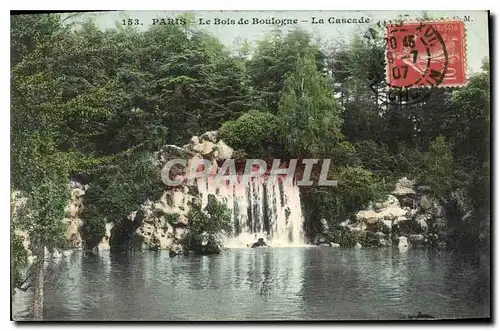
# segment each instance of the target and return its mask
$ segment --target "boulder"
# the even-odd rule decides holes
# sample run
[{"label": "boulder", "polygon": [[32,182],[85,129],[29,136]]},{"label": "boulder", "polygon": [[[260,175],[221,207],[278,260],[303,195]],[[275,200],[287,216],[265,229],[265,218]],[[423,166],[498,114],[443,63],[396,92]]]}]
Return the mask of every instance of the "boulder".
[{"label": "boulder", "polygon": [[128,220],[133,221],[134,221],[138,212],[136,211],[134,211],[130,213],[127,217]]},{"label": "boulder", "polygon": [[153,210],[156,214],[160,215],[167,214],[171,211],[170,205],[169,207],[165,202],[161,200],[153,204]]},{"label": "boulder", "polygon": [[367,228],[367,224],[364,222],[357,222],[359,223],[352,224],[348,224],[347,228],[351,231],[362,232],[366,230]]},{"label": "boulder", "polygon": [[178,240],[181,240],[186,232],[186,228],[184,227],[176,227],[174,230],[174,238]]},{"label": "boulder", "polygon": [[72,218],[76,217],[79,211],[79,208],[77,204],[70,202],[69,206],[67,208],[67,215]]},{"label": "boulder", "polygon": [[421,197],[420,204],[421,209],[425,210],[429,210],[432,206],[432,201],[425,195]]},{"label": "boulder", "polygon": [[193,151],[187,148],[181,147],[174,145],[165,145],[158,151],[154,153],[155,165],[162,165],[170,160],[175,159],[188,159],[194,155]]},{"label": "boulder", "polygon": [[206,245],[203,245],[202,252],[204,254],[217,254],[221,253],[222,249],[221,244],[220,246],[219,241],[215,235],[212,234],[208,236],[208,240],[206,241]]},{"label": "boulder", "polygon": [[85,191],[81,188],[73,188],[71,192],[71,196],[77,198],[81,197],[85,195]]},{"label": "boulder", "polygon": [[98,250],[101,251],[105,250],[109,250],[110,248],[109,240],[111,236],[111,230],[113,229],[114,225],[113,223],[106,223],[105,228],[105,234],[98,245]]},{"label": "boulder", "polygon": [[215,145],[213,142],[209,141],[205,141],[201,144],[202,146],[201,150],[202,149],[200,153],[203,155],[209,155],[214,149]]},{"label": "boulder", "polygon": [[359,211],[356,215],[356,219],[361,222],[363,222],[367,224],[373,224],[377,223],[381,218],[382,220],[380,213],[378,213],[372,210],[368,210],[364,211]]},{"label": "boulder", "polygon": [[331,242],[330,245],[330,247],[337,248],[341,247],[340,246],[340,244]]},{"label": "boulder", "polygon": [[383,213],[384,219],[388,219],[392,220],[396,219],[400,216],[404,216],[405,215],[407,211],[399,207],[390,207],[388,208],[383,210],[382,215]]},{"label": "boulder", "polygon": [[205,132],[205,133],[201,135],[201,139],[214,143],[216,143],[218,138],[218,134],[219,134],[217,130],[213,131],[211,131]]},{"label": "boulder", "polygon": [[404,178],[399,179],[392,194],[399,196],[403,196],[415,194],[416,193],[414,189],[415,181],[412,180],[408,180],[407,177],[402,177]]},{"label": "boulder", "polygon": [[362,247],[362,245],[358,242],[357,242],[354,247],[356,249],[361,249]]},{"label": "boulder", "polygon": [[418,209],[409,209],[411,210],[407,210],[404,215],[406,218],[411,219],[418,213]]},{"label": "boulder", "polygon": [[379,223],[379,227],[382,232],[386,234],[389,234],[392,230],[392,221],[388,220],[383,220]]},{"label": "boulder", "polygon": [[344,221],[339,224],[340,227],[345,228],[349,227],[350,223],[350,222],[349,218],[348,220]]},{"label": "boulder", "polygon": [[183,206],[184,204],[184,191],[178,190],[173,190],[171,193],[172,202],[172,206],[174,207]]},{"label": "boulder", "polygon": [[180,214],[177,220],[174,224],[177,226],[188,226],[188,221],[187,217],[183,214]]},{"label": "boulder", "polygon": [[404,236],[400,236],[398,239],[398,247],[403,248],[405,248],[409,246],[408,242],[408,238]]},{"label": "boulder", "polygon": [[389,194],[384,202],[382,202],[382,208],[400,208],[400,204],[398,199],[394,196]]},{"label": "boulder", "polygon": [[429,228],[427,223],[428,219],[428,216],[424,214],[419,214],[417,215],[416,215],[413,222],[414,222],[414,229],[419,233],[427,233],[428,229]]},{"label": "boulder", "polygon": [[200,155],[203,151],[204,147],[203,143],[199,143],[197,144],[196,144],[192,146],[192,150],[196,152],[196,153],[200,153]]},{"label": "boulder", "polygon": [[327,221],[324,218],[320,220],[322,227],[321,232],[324,233],[328,232],[330,229],[330,228]]},{"label": "boulder", "polygon": [[230,147],[222,140],[220,140],[217,144],[216,146],[218,151],[218,157],[217,155],[218,160],[220,160],[231,159],[231,158],[233,154],[234,150]]},{"label": "boulder", "polygon": [[75,249],[79,249],[79,250],[83,249],[84,244],[81,235],[80,231],[82,224],[83,226],[83,222],[81,219],[77,218],[72,218],[74,219],[64,219],[63,222],[68,225],[67,226],[66,238],[68,243],[69,247]]},{"label": "boulder", "polygon": [[175,243],[173,244],[172,244],[169,250],[169,256],[172,257],[182,254],[183,250],[183,248],[179,243]]},{"label": "boulder", "polygon": [[190,145],[194,146],[195,145],[199,144],[200,141],[198,136],[193,136],[190,140]]}]

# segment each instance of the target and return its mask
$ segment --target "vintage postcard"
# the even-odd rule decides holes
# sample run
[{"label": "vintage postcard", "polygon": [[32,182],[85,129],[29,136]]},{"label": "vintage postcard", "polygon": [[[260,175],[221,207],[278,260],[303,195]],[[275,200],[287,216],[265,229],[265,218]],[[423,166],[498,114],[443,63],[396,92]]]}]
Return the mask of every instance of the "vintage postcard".
[{"label": "vintage postcard", "polygon": [[12,319],[16,321],[159,321],[438,320],[491,318],[490,229],[490,76],[489,11],[429,11],[125,11],[11,14],[11,279]]}]

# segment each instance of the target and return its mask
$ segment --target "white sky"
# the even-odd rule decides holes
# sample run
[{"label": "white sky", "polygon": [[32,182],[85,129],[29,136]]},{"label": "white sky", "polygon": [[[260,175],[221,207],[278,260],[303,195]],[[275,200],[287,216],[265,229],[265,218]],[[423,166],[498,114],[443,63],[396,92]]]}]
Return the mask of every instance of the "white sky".
[{"label": "white sky", "polygon": [[[298,25],[285,26],[283,30],[292,29],[298,26],[312,33],[313,37],[329,41],[348,40],[357,35],[362,36],[379,21],[397,19],[399,15],[409,15],[409,19],[422,17],[422,11],[191,11],[197,20],[200,18],[214,22],[214,18],[233,19],[245,18],[250,20],[254,17],[261,18],[269,18],[273,17],[283,19],[299,19]],[[442,18],[449,19],[456,17],[463,19],[466,15],[471,18],[471,22],[466,22],[467,66],[469,72],[475,72],[480,71],[482,59],[489,57],[488,25],[488,15],[486,11],[427,11],[428,16],[434,19]],[[260,40],[273,29],[274,25],[215,25],[197,25],[215,36],[229,48],[233,49],[245,39],[253,46],[255,41]],[[147,28],[151,23],[153,18],[173,18],[182,12],[176,11],[115,11],[113,12],[98,12],[81,14],[78,20],[92,19],[102,29],[113,28],[125,18],[139,19],[143,26],[140,28]],[[329,17],[344,18],[359,18],[363,17],[371,19],[368,24],[330,24],[326,22]],[[321,18],[325,19],[325,24],[311,24],[311,17]]]}]

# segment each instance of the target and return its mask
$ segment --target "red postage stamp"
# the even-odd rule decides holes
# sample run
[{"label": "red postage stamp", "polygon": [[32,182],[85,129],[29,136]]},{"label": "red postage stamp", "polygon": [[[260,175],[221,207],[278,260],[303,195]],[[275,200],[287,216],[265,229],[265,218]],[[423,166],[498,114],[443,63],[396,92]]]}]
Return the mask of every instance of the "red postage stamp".
[{"label": "red postage stamp", "polygon": [[435,22],[416,22],[386,25],[386,71],[387,83],[390,87],[399,88],[431,87],[438,86],[442,87],[461,86],[466,85],[466,70],[465,31],[463,21],[437,21]]}]

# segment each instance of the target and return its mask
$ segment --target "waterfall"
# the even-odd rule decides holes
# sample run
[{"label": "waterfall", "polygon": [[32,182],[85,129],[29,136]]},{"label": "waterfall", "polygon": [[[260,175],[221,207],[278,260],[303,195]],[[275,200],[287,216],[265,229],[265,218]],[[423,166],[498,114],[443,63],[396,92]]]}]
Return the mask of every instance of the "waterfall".
[{"label": "waterfall", "polygon": [[236,184],[218,185],[210,185],[210,178],[197,178],[198,190],[201,196],[203,209],[208,204],[208,195],[213,194],[218,201],[225,203],[231,211],[231,219],[233,227],[233,236],[226,239],[225,247],[245,247],[252,244],[259,238],[263,238],[272,247],[304,246],[303,225],[303,217],[301,209],[299,188],[293,183],[279,180],[273,181],[268,181],[260,177],[250,178],[249,184],[245,185],[240,181]]}]

